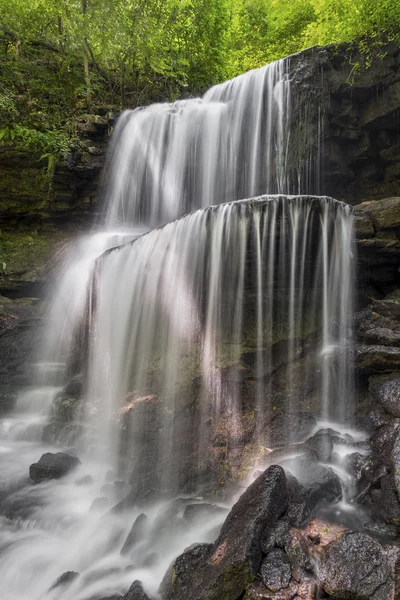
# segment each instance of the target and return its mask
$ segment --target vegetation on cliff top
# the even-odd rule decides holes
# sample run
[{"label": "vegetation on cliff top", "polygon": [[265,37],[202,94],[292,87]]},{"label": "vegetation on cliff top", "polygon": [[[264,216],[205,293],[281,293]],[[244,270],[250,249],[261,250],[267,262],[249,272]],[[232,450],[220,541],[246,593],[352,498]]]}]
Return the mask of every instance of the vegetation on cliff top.
[{"label": "vegetation on cliff top", "polygon": [[53,154],[67,149],[75,142],[75,120],[78,115],[89,111],[103,114],[124,108],[201,92],[213,84],[311,45],[354,40],[363,47],[389,39],[400,39],[400,3],[395,0],[313,0],[15,0],[0,0],[0,141],[38,150],[42,153]]}]

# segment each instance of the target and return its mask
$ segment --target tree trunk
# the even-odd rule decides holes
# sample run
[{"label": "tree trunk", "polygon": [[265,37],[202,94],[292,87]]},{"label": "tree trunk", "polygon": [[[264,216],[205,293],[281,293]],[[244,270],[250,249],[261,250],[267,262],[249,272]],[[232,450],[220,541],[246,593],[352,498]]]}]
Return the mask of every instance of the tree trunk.
[{"label": "tree trunk", "polygon": [[[88,108],[92,107],[91,106],[92,100],[92,95],[90,74],[89,69],[89,57],[87,39],[84,33],[83,46],[83,61],[84,73],[86,88],[86,100]],[[82,0],[81,4],[82,8],[82,13],[84,17],[84,28],[86,33],[86,22],[87,4],[87,0]]]}]

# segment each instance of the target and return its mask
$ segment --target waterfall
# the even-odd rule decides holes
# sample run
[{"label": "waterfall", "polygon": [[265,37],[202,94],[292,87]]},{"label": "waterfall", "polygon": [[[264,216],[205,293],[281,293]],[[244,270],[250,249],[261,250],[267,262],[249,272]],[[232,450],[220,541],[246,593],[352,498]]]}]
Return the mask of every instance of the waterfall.
[{"label": "waterfall", "polygon": [[[112,139],[105,175],[103,229],[77,241],[62,259],[59,279],[51,301],[38,387],[21,397],[13,414],[0,421],[4,442],[0,449],[0,473],[6,473],[6,493],[2,488],[0,542],[2,588],[7,600],[37,600],[91,600],[126,592],[133,579],[141,579],[150,593],[157,594],[158,585],[172,559],[195,541],[213,541],[233,496],[225,492],[266,459],[270,448],[300,442],[315,428],[316,420],[343,422],[352,403],[352,370],[350,361],[353,264],[352,210],[347,205],[325,197],[289,195],[313,192],[308,144],[298,156],[291,152],[291,116],[290,59],[285,59],[212,88],[202,98],[155,105],[121,114]],[[56,452],[60,447],[78,455],[83,463],[65,478],[36,485],[27,482],[29,465],[47,451]],[[59,400],[68,396],[71,379],[81,392],[73,416],[60,432],[54,424]],[[190,520],[185,510],[205,500],[212,498],[212,517]],[[131,527],[138,517],[143,531],[137,545],[126,552]],[[51,585],[67,570],[79,573],[64,590]],[[145,505],[146,518],[139,515]]]},{"label": "waterfall", "polygon": [[[352,220],[350,207],[328,198],[268,196],[225,204],[200,210],[142,236],[134,242],[107,253],[98,261],[94,286],[88,397],[98,406],[98,421],[89,420],[101,440],[107,440],[105,460],[110,460],[115,469],[125,453],[129,457],[128,470],[139,456],[141,476],[156,478],[162,491],[197,490],[186,481],[192,471],[201,473],[211,461],[212,437],[228,414],[230,435],[242,436],[244,414],[252,412],[257,425],[252,441],[257,448],[269,445],[269,422],[273,413],[273,391],[268,389],[268,378],[280,365],[285,365],[289,391],[284,415],[289,418],[308,402],[306,381],[310,371],[316,374],[314,413],[326,420],[343,422],[347,405],[351,402],[351,369],[348,357],[352,295]],[[298,359],[305,354],[307,343],[313,346],[303,372],[294,373]],[[290,429],[281,444],[289,443],[292,437]],[[138,478],[134,469],[133,474],[122,471],[124,477]],[[231,386],[236,377],[243,385]]]},{"label": "waterfall", "polygon": [[[106,194],[108,224],[133,223],[141,222],[153,227],[199,208],[266,193],[299,193],[300,164],[287,165],[290,139],[290,59],[285,59],[211,88],[202,99],[179,101],[173,104],[160,104],[125,112],[118,121],[111,146]],[[307,193],[309,189],[302,189],[302,193]]]}]

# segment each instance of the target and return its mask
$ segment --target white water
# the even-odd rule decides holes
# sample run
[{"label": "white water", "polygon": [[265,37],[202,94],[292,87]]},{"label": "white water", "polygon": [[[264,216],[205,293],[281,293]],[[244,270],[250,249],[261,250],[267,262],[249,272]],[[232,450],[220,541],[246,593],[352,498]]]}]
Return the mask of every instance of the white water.
[{"label": "white water", "polygon": [[[322,417],[343,420],[352,386],[347,354],[350,339],[352,220],[349,208],[330,199],[274,198],[228,204],[193,214],[150,233],[94,262],[106,249],[134,239],[145,230],[195,209],[264,193],[307,192],[300,165],[286,164],[290,137],[290,62],[281,61],[211,89],[202,99],[155,106],[122,115],[113,138],[107,185],[105,231],[86,237],[68,252],[52,301],[37,387],[27,391],[12,414],[1,421],[0,465],[3,521],[0,531],[0,573],[4,600],[87,600],[124,592],[134,579],[141,579],[153,595],[170,561],[191,543],[214,539],[221,515],[189,525],[180,508],[170,530],[162,528],[157,517],[161,501],[143,509],[153,524],[130,558],[119,553],[139,509],[127,506],[121,514],[109,513],[133,483],[133,491],[150,480],[155,494],[197,493],[208,481],[198,477],[207,461],[213,427],[228,413],[231,432],[240,433],[243,402],[240,392],[226,392],[223,369],[240,364],[243,347],[254,354],[257,374],[252,401],[257,423],[255,442],[267,444],[269,380],[274,355],[271,343],[289,338],[284,360],[290,363],[300,350],[299,338],[305,331],[320,331],[316,339],[317,411]],[[81,371],[85,372],[85,398],[81,420],[83,432],[68,450],[77,451],[83,465],[67,478],[33,486],[28,479],[29,465],[47,451],[58,451],[41,439],[56,388]],[[47,592],[58,576],[69,569],[81,574],[68,588]],[[195,406],[186,412],[180,410],[193,396]],[[289,412],[300,399],[292,396],[287,401]],[[301,390],[301,381],[290,381]],[[93,480],[82,484],[88,473]]]},{"label": "white water", "polygon": [[141,222],[153,227],[202,207],[267,193],[309,193],[308,182],[302,181],[303,165],[299,162],[288,166],[288,153],[290,142],[290,59],[285,59],[246,74],[212,88],[200,99],[180,101],[173,104],[160,104],[125,112],[118,121],[111,145],[110,162],[106,195],[107,209],[107,223],[112,224]]}]

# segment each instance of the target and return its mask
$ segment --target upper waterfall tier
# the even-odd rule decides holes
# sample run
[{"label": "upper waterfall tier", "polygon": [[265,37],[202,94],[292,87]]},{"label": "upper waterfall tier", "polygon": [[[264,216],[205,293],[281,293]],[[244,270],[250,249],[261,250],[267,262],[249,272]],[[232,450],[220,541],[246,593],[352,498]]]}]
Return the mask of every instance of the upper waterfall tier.
[{"label": "upper waterfall tier", "polygon": [[152,226],[167,222],[198,208],[262,194],[287,193],[310,193],[309,176],[304,176],[305,169],[309,169],[312,161],[296,152],[289,152],[291,130],[290,119],[291,110],[290,59],[284,59],[211,88],[202,99],[179,101],[173,104],[159,104],[122,113],[113,136],[107,170],[106,202],[108,208],[107,221],[110,226],[135,224],[139,222]]}]

